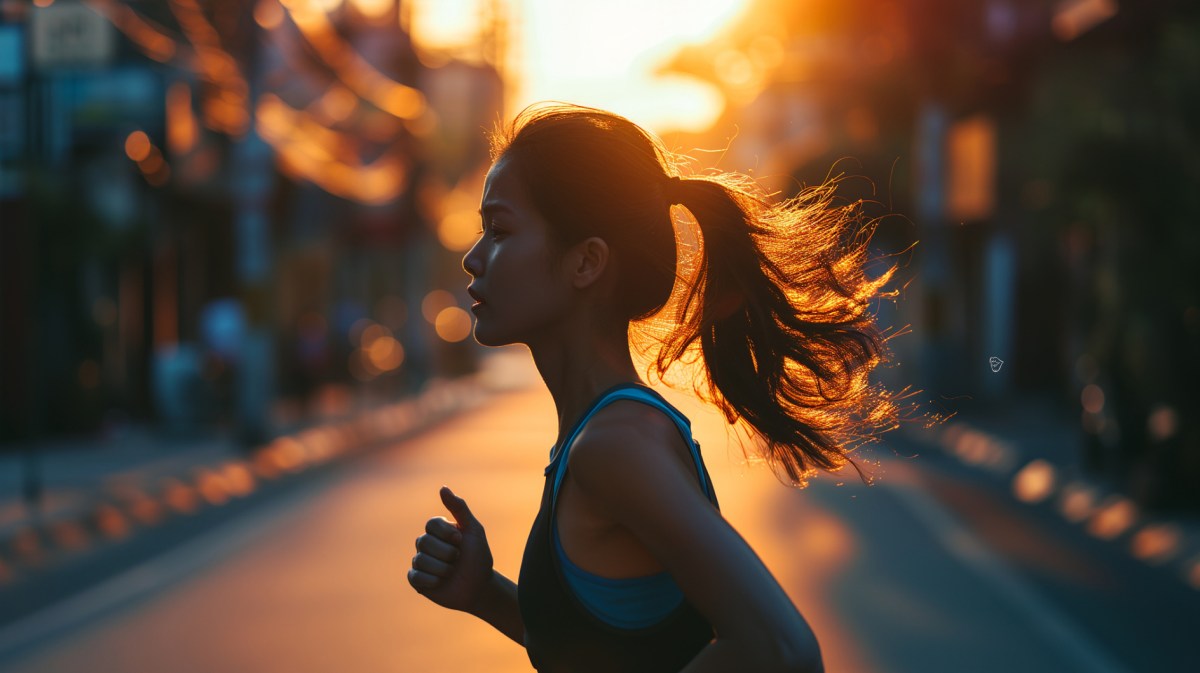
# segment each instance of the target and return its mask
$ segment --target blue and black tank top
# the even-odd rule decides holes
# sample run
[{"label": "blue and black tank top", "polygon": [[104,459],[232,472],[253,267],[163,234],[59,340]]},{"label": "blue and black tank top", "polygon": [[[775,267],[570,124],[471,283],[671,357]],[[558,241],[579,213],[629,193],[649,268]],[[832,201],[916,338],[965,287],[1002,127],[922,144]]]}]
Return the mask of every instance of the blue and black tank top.
[{"label": "blue and black tank top", "polygon": [[687,418],[657,393],[643,385],[628,383],[613,387],[598,397],[569,431],[545,471],[546,481],[539,511],[528,537],[518,581],[518,599],[526,631],[526,647],[532,665],[541,673],[674,673],[688,664],[714,637],[711,625],[685,598],[668,572],[630,579],[606,578],[589,573],[567,559],[557,535],[555,503],[566,472],[571,444],[591,417],[603,407],[618,400],[633,400],[661,409],[675,423],[688,446],[697,470],[697,477],[711,502],[718,503]]}]

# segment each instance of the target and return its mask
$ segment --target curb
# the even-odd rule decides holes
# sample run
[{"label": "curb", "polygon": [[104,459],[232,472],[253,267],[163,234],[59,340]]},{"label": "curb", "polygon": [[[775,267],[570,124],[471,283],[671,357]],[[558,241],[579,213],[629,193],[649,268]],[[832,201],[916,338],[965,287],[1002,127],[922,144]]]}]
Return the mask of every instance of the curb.
[{"label": "curb", "polygon": [[100,488],[81,506],[15,527],[0,539],[0,589],[12,588],[39,572],[102,545],[119,543],[178,519],[254,495],[274,484],[341,460],[370,453],[386,443],[397,441],[478,406],[496,395],[523,387],[519,382],[513,385],[485,372],[452,380],[432,380],[419,395],[360,413],[352,418],[305,429],[281,436],[241,456],[189,467],[178,473],[155,477],[147,487],[127,486]]},{"label": "curb", "polygon": [[900,433],[911,441],[936,447],[965,466],[984,473],[1007,488],[1009,495],[1026,506],[1047,507],[1094,538],[1113,544],[1144,564],[1167,572],[1193,590],[1200,591],[1200,521],[1151,513],[1143,510],[1129,497],[1083,474],[1077,467],[1055,464],[1025,447],[962,420],[923,430],[907,428]]}]

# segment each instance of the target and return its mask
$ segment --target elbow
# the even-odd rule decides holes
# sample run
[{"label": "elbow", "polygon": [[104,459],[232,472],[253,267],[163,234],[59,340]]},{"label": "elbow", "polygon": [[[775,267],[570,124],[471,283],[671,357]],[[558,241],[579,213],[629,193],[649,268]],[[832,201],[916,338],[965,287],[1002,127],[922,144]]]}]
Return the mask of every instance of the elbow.
[{"label": "elbow", "polygon": [[776,673],[824,673],[824,667],[819,645],[814,635],[810,633],[803,636],[799,635],[778,641],[772,649],[771,660],[764,669]]}]

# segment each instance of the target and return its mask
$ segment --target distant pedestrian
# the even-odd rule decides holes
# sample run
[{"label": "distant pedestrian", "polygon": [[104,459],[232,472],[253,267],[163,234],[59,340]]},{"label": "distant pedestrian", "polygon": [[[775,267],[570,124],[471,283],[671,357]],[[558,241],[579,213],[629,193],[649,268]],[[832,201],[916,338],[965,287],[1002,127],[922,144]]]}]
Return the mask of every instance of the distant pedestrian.
[{"label": "distant pedestrian", "polygon": [[[441,606],[474,614],[525,647],[535,668],[544,672],[821,671],[823,666],[816,635],[754,552],[723,518],[687,418],[641,381],[631,350],[649,357],[651,373],[661,377],[670,365],[694,363],[696,390],[755,433],[762,457],[792,483],[802,485],[815,469],[835,469],[850,463],[846,448],[896,420],[895,397],[866,379],[886,350],[869,308],[892,271],[872,280],[863,271],[869,227],[862,227],[855,204],[834,208],[830,184],[808,190],[795,199],[775,204],[742,175],[680,176],[681,161],[652,136],[622,116],[579,106],[549,105],[529,108],[493,137],[493,163],[482,194],[482,236],[464,258],[474,304],[476,339],[483,345],[526,344],[557,407],[560,431],[550,457],[541,507],[526,544],[518,584],[495,572],[483,527],[463,499],[443,487],[440,497],[455,521],[434,517],[419,538],[408,580],[417,591]],[[698,225],[699,235],[689,240],[687,215],[672,206],[682,205]]]}]

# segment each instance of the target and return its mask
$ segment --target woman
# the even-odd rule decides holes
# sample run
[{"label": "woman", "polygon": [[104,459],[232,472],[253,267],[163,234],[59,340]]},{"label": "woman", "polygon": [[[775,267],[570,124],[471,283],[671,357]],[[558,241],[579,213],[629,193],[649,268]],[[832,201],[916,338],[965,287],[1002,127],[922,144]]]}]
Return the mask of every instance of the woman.
[{"label": "woman", "polygon": [[[476,318],[475,337],[482,345],[526,344],[557,407],[560,431],[550,457],[541,510],[531,529],[517,584],[495,572],[483,528],[464,500],[443,487],[440,496],[456,522],[435,516],[418,539],[408,582],[438,605],[474,614],[525,647],[538,671],[664,672],[669,671],[822,671],[818,640],[759,558],[721,516],[703,462],[683,415],[641,383],[629,344],[654,335],[650,355],[660,378],[671,364],[697,352],[703,367],[697,390],[758,435],[764,459],[799,485],[815,468],[834,469],[851,462],[844,447],[895,415],[890,396],[865,382],[884,345],[866,308],[892,271],[872,281],[864,275],[866,237],[853,228],[855,207],[832,208],[828,187],[776,206],[753,194],[749,180],[734,176],[678,177],[679,163],[657,140],[626,119],[596,109],[559,105],[528,109],[493,137],[493,164],[483,189],[481,238],[464,258]],[[671,207],[683,205],[698,224],[703,250],[677,262],[675,220],[683,227],[687,218]]]}]

